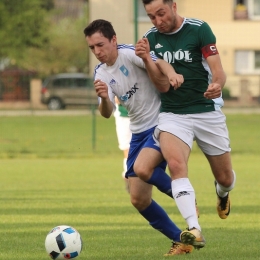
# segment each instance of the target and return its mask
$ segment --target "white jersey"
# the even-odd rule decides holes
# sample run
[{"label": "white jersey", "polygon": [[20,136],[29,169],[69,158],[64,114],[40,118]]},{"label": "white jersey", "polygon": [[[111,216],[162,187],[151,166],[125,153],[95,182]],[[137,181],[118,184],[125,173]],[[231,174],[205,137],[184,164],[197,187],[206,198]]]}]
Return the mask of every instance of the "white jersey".
[{"label": "white jersey", "polygon": [[[95,67],[94,80],[98,79],[107,84],[109,97],[111,101],[115,104],[114,98],[116,95],[121,104],[127,108],[130,119],[130,129],[133,134],[143,132],[157,125],[157,121],[161,104],[159,93],[150,79],[145,69],[145,65],[142,59],[135,55],[135,49],[133,45],[118,45],[118,56],[116,62],[111,66],[102,63]],[[155,60],[155,56],[151,57]]]}]

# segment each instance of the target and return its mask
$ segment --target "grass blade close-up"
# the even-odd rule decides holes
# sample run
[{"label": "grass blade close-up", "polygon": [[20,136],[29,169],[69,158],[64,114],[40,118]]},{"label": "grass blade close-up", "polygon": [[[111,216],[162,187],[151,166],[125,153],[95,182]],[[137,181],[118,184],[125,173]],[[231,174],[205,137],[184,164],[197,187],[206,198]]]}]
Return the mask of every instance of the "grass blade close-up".
[{"label": "grass blade close-up", "polygon": [[[50,259],[46,252],[44,244],[48,232],[57,225],[68,225],[78,229],[83,241],[83,250],[77,259],[106,260],[154,260],[165,259],[164,255],[169,249],[172,243],[160,233],[152,229],[147,222],[132,206],[121,175],[122,169],[122,153],[118,148],[114,119],[107,120],[98,116],[94,120],[90,114],[86,116],[38,116],[0,117],[0,233],[0,259],[11,260],[21,260]],[[259,259],[260,200],[259,196],[260,168],[260,149],[258,143],[260,139],[260,114],[227,114],[227,121],[230,133],[232,152],[232,163],[237,175],[237,183],[231,194],[231,214],[225,221],[219,218],[216,211],[216,197],[213,177],[206,159],[195,144],[189,160],[189,176],[195,190],[200,214],[199,221],[206,240],[206,247],[188,255],[176,256],[181,259],[203,259],[207,260],[224,259],[228,260]],[[166,211],[181,229],[186,229],[186,224],[172,200],[154,188],[153,197]]]}]

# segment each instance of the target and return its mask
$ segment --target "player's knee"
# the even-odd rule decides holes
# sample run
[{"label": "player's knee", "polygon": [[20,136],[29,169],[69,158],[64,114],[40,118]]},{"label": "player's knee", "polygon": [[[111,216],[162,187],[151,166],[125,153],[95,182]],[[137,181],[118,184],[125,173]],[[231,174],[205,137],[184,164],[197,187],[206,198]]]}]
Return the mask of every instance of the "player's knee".
[{"label": "player's knee", "polygon": [[217,182],[218,182],[220,186],[221,184],[222,189],[228,191],[229,191],[234,188],[236,178],[235,177],[235,173],[234,175],[233,171],[229,170],[228,171],[224,171],[220,174],[218,174]]},{"label": "player's knee", "polygon": [[134,171],[137,176],[141,179],[145,181],[149,180],[152,174],[152,170],[144,164],[138,164],[138,163],[134,165]]},{"label": "player's knee", "polygon": [[143,211],[145,209],[149,206],[151,202],[151,198],[148,199],[148,198],[131,197],[131,202],[134,207],[139,211]]},{"label": "player's knee", "polygon": [[187,165],[185,163],[178,160],[170,160],[168,163],[168,167],[170,171],[172,177],[173,176],[180,176],[184,174],[186,174],[187,170]]}]

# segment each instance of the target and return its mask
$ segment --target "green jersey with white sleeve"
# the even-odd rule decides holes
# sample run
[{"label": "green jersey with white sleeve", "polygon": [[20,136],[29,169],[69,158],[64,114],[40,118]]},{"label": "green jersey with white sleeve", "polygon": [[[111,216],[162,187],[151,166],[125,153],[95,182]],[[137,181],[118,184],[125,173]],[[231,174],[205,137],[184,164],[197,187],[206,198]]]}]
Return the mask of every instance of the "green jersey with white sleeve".
[{"label": "green jersey with white sleeve", "polygon": [[177,73],[183,75],[184,79],[184,83],[176,91],[171,87],[167,93],[161,93],[161,112],[170,112],[178,114],[190,114],[208,112],[218,110],[223,106],[223,101],[222,97],[211,100],[205,98],[204,93],[212,79],[212,75],[206,59],[206,56],[218,54],[216,47],[215,48],[216,39],[211,29],[207,23],[201,20],[184,18],[184,20],[180,28],[175,32],[166,34],[164,33],[160,33],[154,26],[143,36],[149,40],[151,53],[171,64]]}]

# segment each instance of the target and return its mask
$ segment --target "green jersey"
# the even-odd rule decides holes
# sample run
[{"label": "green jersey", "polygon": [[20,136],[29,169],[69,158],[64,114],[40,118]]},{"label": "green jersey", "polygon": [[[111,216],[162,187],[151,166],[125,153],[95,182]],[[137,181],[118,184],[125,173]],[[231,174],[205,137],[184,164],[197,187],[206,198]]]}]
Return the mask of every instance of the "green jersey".
[{"label": "green jersey", "polygon": [[183,75],[184,79],[184,83],[176,91],[171,87],[167,93],[161,93],[161,112],[170,112],[178,114],[189,114],[207,112],[216,110],[223,105],[223,99],[221,98],[209,100],[204,97],[204,93],[207,89],[212,77],[210,69],[206,61],[205,57],[219,53],[215,47],[216,39],[211,29],[207,23],[201,20],[185,18],[183,24],[176,32],[167,34],[160,33],[154,26],[144,35],[149,41],[151,52],[160,58],[171,64],[177,73]]}]

